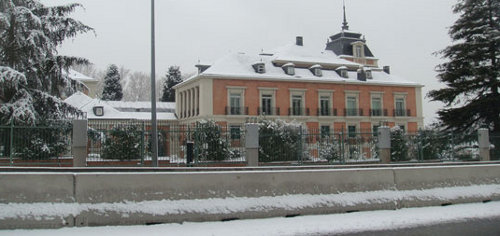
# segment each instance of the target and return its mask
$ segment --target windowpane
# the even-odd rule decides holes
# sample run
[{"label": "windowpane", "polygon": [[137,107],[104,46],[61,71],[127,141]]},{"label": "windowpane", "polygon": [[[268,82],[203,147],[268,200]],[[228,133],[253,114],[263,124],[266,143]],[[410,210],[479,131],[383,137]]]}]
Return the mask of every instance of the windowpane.
[{"label": "windowpane", "polygon": [[265,115],[272,115],[272,95],[262,95],[262,114]]},{"label": "windowpane", "polygon": [[241,110],[241,94],[230,94],[230,106],[231,114],[240,114]]},{"label": "windowpane", "polygon": [[329,137],[330,135],[330,126],[321,126],[321,137],[324,138]]},{"label": "windowpane", "polygon": [[328,96],[321,96],[320,99],[320,113],[322,116],[326,116],[330,115],[330,97]]},{"label": "windowpane", "polygon": [[347,97],[347,115],[350,116],[356,116],[357,114],[357,98],[355,97]]},{"label": "windowpane", "polygon": [[352,125],[349,125],[348,128],[348,136],[351,137],[351,138],[356,136],[356,126]]},{"label": "windowpane", "polygon": [[230,131],[231,139],[234,140],[239,140],[241,136],[240,131],[240,127],[238,126],[232,126],[230,127]]},{"label": "windowpane", "polygon": [[293,115],[302,115],[302,111],[301,113],[302,107],[302,96],[298,95],[293,95],[292,98],[292,110]]}]

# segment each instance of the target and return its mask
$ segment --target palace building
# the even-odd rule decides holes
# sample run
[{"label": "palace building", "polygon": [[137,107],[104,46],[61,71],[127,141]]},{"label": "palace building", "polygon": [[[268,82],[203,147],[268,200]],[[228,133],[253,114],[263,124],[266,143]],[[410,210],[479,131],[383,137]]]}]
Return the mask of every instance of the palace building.
[{"label": "palace building", "polygon": [[242,53],[234,53],[227,55],[210,65],[198,63],[198,74],[191,77],[174,87],[176,92],[176,115],[180,124],[189,124],[205,119],[211,119],[235,129],[260,117],[272,119],[294,120],[302,123],[310,129],[317,129],[323,132],[339,131],[358,132],[375,131],[379,125],[399,126],[409,132],[415,132],[423,126],[422,103],[422,85],[391,74],[389,66],[379,68],[378,59],[373,55],[361,33],[350,31],[344,16],[344,23],[340,32],[330,37],[323,52],[317,52],[308,48],[303,37],[297,37],[295,42],[275,50],[254,55]]}]

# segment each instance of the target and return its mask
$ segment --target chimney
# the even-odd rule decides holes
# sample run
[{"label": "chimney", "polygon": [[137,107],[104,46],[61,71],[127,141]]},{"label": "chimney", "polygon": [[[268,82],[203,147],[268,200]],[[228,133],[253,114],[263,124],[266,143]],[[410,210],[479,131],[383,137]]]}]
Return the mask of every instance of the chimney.
[{"label": "chimney", "polygon": [[390,66],[383,66],[383,71],[388,74],[390,74]]},{"label": "chimney", "polygon": [[303,37],[301,36],[297,36],[296,39],[296,45],[299,46],[303,46]]},{"label": "chimney", "polygon": [[366,81],[366,71],[363,69],[358,69],[357,74],[357,79],[360,81]]}]

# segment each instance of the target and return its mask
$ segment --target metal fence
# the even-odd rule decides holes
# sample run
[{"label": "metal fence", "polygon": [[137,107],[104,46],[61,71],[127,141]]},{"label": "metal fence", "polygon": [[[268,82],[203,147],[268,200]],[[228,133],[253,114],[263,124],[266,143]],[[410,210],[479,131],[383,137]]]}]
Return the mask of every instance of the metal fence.
[{"label": "metal fence", "polygon": [[[160,166],[215,165],[245,163],[244,130],[238,127],[219,126],[211,123],[191,125],[175,125],[164,122],[158,122],[158,158]],[[89,123],[89,154],[87,160],[88,166],[151,166],[151,126],[149,122],[139,121],[118,122],[114,121],[98,121]],[[187,143],[192,142],[194,146],[192,162],[188,162]]]},{"label": "metal fence", "polygon": [[289,162],[293,164],[338,164],[368,162],[378,162],[377,145],[377,135],[369,131],[352,133],[342,131],[336,132],[325,132],[318,129],[286,129],[276,133],[271,133],[261,132],[259,135],[260,150],[259,148],[259,161],[266,163]]},{"label": "metal fence", "polygon": [[500,160],[500,133],[494,133],[490,135],[490,139],[491,147],[490,156],[491,160]]},{"label": "metal fence", "polygon": [[[350,163],[378,163],[377,134],[369,130],[365,132],[350,132],[340,129],[333,132],[329,130],[311,129],[296,126],[291,128],[271,131],[262,128],[259,134],[259,161],[265,165],[343,164]],[[242,166],[246,164],[245,141],[245,133],[244,126],[221,126],[214,122],[206,122],[190,125],[180,125],[159,121],[158,126],[158,158],[160,166]],[[71,142],[72,132],[72,124],[70,120],[47,122],[36,126],[10,125],[0,126],[0,166],[72,166]],[[89,121],[88,125],[87,166],[151,166],[151,124],[146,121]],[[403,131],[391,130],[391,162],[429,162],[479,160],[478,138],[477,134],[453,134],[430,130],[423,130],[416,133],[407,133]],[[490,136],[491,148],[491,160],[500,160],[500,135]],[[193,143],[193,160],[188,162],[188,143]]]},{"label": "metal fence", "polygon": [[59,120],[54,122],[49,121],[33,126],[19,125],[12,122],[10,125],[0,126],[0,166],[30,166],[34,165],[39,166],[72,166],[71,144],[72,130],[72,123],[68,120]]},{"label": "metal fence", "polygon": [[429,162],[452,161],[460,161],[479,160],[479,151],[477,138],[477,134],[462,134],[458,136],[455,134],[430,130],[422,130],[416,133],[391,132],[391,162]]}]

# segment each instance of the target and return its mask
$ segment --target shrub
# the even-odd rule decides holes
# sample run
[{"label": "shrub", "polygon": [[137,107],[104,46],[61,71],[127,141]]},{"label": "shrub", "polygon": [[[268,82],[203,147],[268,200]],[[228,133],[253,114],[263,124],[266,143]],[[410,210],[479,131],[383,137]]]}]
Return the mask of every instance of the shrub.
[{"label": "shrub", "polygon": [[137,159],[141,157],[141,136],[143,135],[141,130],[139,130],[137,126],[125,125],[117,125],[112,128],[109,132],[104,143],[103,148],[101,155],[102,159],[113,159],[126,160]]},{"label": "shrub", "polygon": [[222,133],[221,127],[212,120],[204,120],[197,123],[195,128],[193,132],[194,141],[195,145],[195,152],[198,156],[198,160],[205,161],[203,160],[218,161],[225,160],[229,158],[233,155],[229,149],[227,139]]},{"label": "shrub", "polygon": [[282,120],[278,120],[274,121],[270,120],[259,120],[259,161],[265,162],[274,161],[296,161],[300,159],[302,147],[302,128],[300,124],[293,122],[289,123]]}]

